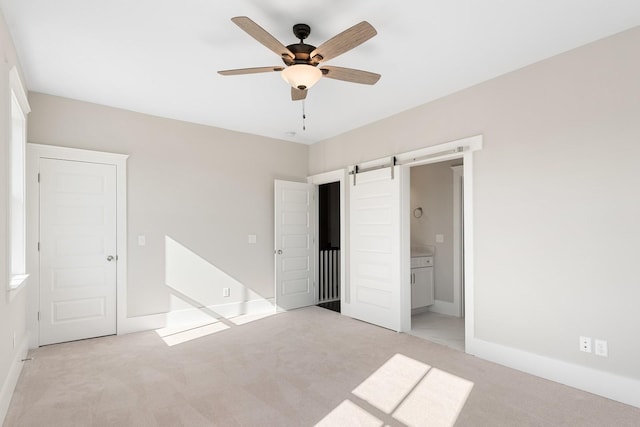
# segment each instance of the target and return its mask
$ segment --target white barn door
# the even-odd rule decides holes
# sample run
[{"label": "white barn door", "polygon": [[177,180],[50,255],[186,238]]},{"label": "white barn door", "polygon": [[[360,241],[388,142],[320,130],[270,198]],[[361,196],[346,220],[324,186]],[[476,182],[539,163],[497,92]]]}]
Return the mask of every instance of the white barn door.
[{"label": "white barn door", "polygon": [[317,299],[315,281],[315,252],[314,242],[316,220],[315,195],[316,187],[311,184],[275,180],[275,234],[274,238],[275,252],[275,296],[277,310],[287,310],[314,305]]},{"label": "white barn door", "polygon": [[390,167],[351,175],[350,184],[350,260],[351,264],[350,277],[351,308],[350,313],[351,317],[396,331],[401,331],[401,256],[400,252],[401,230],[400,212],[401,168],[395,165],[393,179]]},{"label": "white barn door", "polygon": [[49,159],[42,158],[40,162],[40,230],[40,345],[76,340],[93,337],[116,334],[116,165]]}]

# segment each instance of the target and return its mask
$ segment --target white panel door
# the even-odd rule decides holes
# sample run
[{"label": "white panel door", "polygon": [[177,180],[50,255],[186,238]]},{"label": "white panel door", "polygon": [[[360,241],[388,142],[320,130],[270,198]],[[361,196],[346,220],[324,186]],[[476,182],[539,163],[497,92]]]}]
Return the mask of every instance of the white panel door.
[{"label": "white panel door", "polygon": [[114,334],[116,329],[116,166],[112,165],[50,159],[40,159],[40,345]]},{"label": "white panel door", "polygon": [[311,184],[275,180],[275,296],[277,309],[288,310],[316,304],[314,244],[315,228],[315,186]]},{"label": "white panel door", "polygon": [[396,331],[401,331],[401,308],[400,239],[401,235],[400,208],[400,168],[396,166],[393,180],[390,168],[386,168],[357,174],[355,178],[357,184],[353,186],[354,176],[351,176],[350,197],[350,252],[351,268],[350,272],[351,316],[358,319]]}]

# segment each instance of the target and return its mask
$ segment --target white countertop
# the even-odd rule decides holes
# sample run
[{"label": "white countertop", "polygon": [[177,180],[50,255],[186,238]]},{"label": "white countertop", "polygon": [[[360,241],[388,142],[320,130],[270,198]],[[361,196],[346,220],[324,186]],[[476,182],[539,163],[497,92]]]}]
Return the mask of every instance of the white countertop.
[{"label": "white countertop", "polygon": [[411,257],[418,257],[433,256],[435,251],[435,248],[430,246],[414,246],[416,247],[411,247]]}]

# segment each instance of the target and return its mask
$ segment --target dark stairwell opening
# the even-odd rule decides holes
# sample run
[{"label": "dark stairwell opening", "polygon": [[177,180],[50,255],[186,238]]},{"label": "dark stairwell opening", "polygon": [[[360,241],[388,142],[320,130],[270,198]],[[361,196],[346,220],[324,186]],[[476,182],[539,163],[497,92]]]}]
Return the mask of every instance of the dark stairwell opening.
[{"label": "dark stairwell opening", "polygon": [[319,228],[318,232],[319,244],[319,267],[318,306],[340,312],[340,226],[340,186],[338,182],[319,185]]}]

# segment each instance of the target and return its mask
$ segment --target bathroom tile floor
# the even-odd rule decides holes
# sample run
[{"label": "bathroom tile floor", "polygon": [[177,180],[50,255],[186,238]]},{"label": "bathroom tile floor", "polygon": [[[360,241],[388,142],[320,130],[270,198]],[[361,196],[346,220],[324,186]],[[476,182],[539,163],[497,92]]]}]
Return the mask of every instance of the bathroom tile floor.
[{"label": "bathroom tile floor", "polygon": [[444,345],[457,350],[464,351],[464,318],[460,318],[427,311],[412,316],[412,328],[409,334],[437,343]]}]

